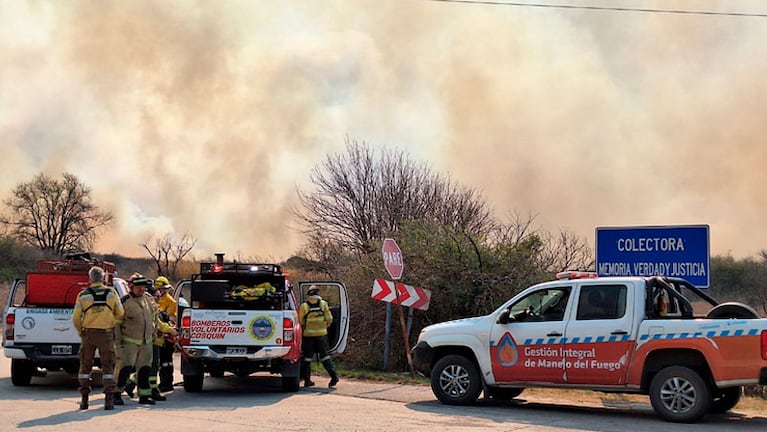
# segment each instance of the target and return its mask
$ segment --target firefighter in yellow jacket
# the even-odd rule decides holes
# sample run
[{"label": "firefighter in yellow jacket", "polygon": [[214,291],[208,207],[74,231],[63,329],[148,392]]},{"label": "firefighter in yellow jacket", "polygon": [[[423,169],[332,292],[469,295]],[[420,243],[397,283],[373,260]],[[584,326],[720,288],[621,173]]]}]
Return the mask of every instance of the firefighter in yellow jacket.
[{"label": "firefighter in yellow jacket", "polygon": [[72,320],[74,327],[82,339],[79,353],[80,363],[78,378],[82,397],[79,409],[88,409],[88,399],[91,388],[91,373],[96,349],[99,349],[105,400],[104,410],[113,410],[113,402],[112,395],[115,390],[114,376],[115,358],[114,326],[123,319],[124,310],[118,294],[114,289],[103,284],[105,271],[101,268],[94,266],[89,269],[89,287],[79,294],[73,310]]},{"label": "firefighter in yellow jacket", "polygon": [[124,405],[121,395],[131,373],[135,369],[137,373],[139,403],[152,405],[156,403],[152,397],[149,379],[150,378],[153,349],[153,341],[156,331],[175,334],[175,329],[170,325],[159,320],[156,306],[152,298],[146,294],[146,288],[153,285],[151,278],[135,277],[131,281],[129,294],[123,298],[123,304],[125,311],[125,317],[115,328],[115,336],[120,346],[121,356],[121,367],[118,378],[117,387],[113,395],[114,405]]},{"label": "firefighter in yellow jacket", "polygon": [[[159,297],[157,300],[158,311],[162,320],[168,322],[175,327],[177,320],[177,302],[173,297],[173,288],[168,279],[164,276],[160,276],[154,280],[154,287]],[[175,351],[175,344],[165,338],[163,334],[162,336],[158,342],[160,346],[159,355],[159,391],[164,392],[173,391],[173,386],[174,369],[173,362],[173,355]]]},{"label": "firefighter in yellow jacket", "polygon": [[333,387],[338,383],[339,379],[332,360],[328,352],[327,329],[333,322],[332,314],[326,301],[320,298],[318,286],[312,285],[307,292],[308,297],[299,309],[299,321],[302,325],[303,337],[302,341],[303,363],[301,369],[305,388],[316,385],[311,380],[311,362],[314,355],[318,354],[323,366],[331,377],[328,387]]}]

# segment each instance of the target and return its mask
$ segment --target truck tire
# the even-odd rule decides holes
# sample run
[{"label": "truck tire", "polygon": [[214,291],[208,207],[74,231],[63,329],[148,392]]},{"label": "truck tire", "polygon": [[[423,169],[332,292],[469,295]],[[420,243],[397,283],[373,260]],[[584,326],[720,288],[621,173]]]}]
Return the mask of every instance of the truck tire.
[{"label": "truck tire", "polygon": [[493,400],[502,401],[508,401],[513,399],[519,396],[526,388],[514,388],[492,387],[488,387],[486,391],[486,397]]},{"label": "truck tire", "polygon": [[16,386],[28,386],[30,382],[36,366],[30,360],[16,359],[12,359],[11,368],[11,376],[12,384]]},{"label": "truck tire", "polygon": [[714,389],[713,393],[714,395],[709,412],[714,413],[724,413],[735,407],[741,398],[741,387],[727,387],[729,388]]},{"label": "truck tire", "polygon": [[691,423],[699,420],[707,413],[712,402],[711,390],[698,372],[683,366],[670,366],[659,371],[651,381],[649,392],[650,401],[657,415],[663,419],[670,422]]},{"label": "truck tire", "polygon": [[281,388],[282,392],[292,392],[290,393],[298,392],[300,388],[300,377],[296,376],[282,376],[281,381]]},{"label": "truck tire", "polygon": [[706,318],[713,319],[753,319],[760,318],[759,314],[752,308],[744,304],[736,302],[727,302],[718,305],[711,309],[706,316]]},{"label": "truck tire", "polygon": [[447,405],[469,405],[475,403],[479,396],[482,390],[481,376],[476,365],[469,359],[462,355],[448,355],[438,360],[431,372],[431,388],[438,400]]},{"label": "truck tire", "polygon": [[202,391],[204,379],[204,374],[195,374],[191,375],[183,375],[183,385],[186,392],[194,393]]}]

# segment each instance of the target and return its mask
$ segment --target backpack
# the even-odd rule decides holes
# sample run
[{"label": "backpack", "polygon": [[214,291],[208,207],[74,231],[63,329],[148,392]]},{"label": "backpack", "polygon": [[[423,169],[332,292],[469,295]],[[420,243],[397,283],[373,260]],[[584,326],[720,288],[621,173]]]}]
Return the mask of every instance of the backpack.
[{"label": "backpack", "polygon": [[84,309],[83,314],[93,307],[106,307],[112,310],[112,308],[107,302],[107,297],[109,293],[109,289],[106,289],[98,293],[91,287],[90,287],[85,291],[93,297],[93,303]]},{"label": "backpack", "polygon": [[307,301],[304,303],[308,305],[308,310],[306,314],[302,323],[301,322],[302,326],[305,326],[309,316],[313,314],[324,315],[322,307],[322,300],[319,300],[315,305]]}]

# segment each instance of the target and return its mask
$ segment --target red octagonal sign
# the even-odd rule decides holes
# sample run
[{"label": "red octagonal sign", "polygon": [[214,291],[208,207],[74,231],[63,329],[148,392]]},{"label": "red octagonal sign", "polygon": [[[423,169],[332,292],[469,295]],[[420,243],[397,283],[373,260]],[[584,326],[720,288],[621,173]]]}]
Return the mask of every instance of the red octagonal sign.
[{"label": "red octagonal sign", "polygon": [[402,275],[404,267],[401,250],[394,239],[386,238],[383,243],[382,251],[385,269],[394,280],[399,280]]}]

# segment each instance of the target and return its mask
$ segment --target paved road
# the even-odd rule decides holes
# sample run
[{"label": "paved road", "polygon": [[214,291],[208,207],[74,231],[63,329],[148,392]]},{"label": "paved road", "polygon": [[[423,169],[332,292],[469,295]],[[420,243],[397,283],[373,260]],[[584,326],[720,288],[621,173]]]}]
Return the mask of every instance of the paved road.
[{"label": "paved road", "polygon": [[709,417],[706,422],[692,426],[664,423],[655,417],[648,404],[628,404],[607,406],[529,397],[524,401],[502,404],[483,402],[471,407],[449,407],[436,402],[428,387],[343,380],[335,391],[325,388],[327,378],[316,377],[317,387],[289,394],[279,392],[278,380],[265,377],[238,378],[231,376],[206,379],[203,393],[188,394],[180,386],[168,396],[168,401],[149,407],[137,405],[135,399],[112,411],[103,411],[103,395],[93,396],[90,410],[78,411],[79,396],[76,382],[64,372],[54,372],[43,378],[34,378],[30,387],[14,387],[9,379],[10,361],[2,356],[0,360],[0,404],[3,413],[0,422],[0,431],[143,431],[227,431],[231,432],[260,431],[422,431],[590,431],[605,432],[648,431],[742,432],[767,431],[767,412],[745,412]]}]

